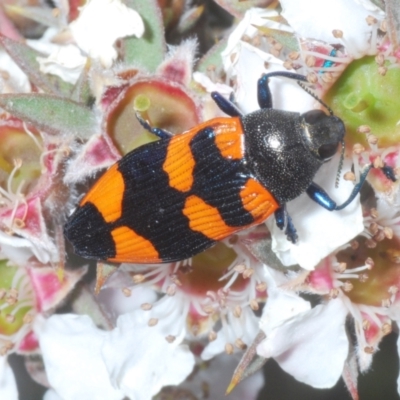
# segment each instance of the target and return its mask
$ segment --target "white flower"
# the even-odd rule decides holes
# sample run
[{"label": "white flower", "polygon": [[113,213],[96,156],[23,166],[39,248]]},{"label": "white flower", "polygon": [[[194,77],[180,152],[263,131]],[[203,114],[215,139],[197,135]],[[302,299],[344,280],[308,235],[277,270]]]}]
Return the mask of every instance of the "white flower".
[{"label": "white flower", "polygon": [[139,312],[120,316],[117,323],[117,327],[107,336],[102,349],[102,356],[110,376],[111,383],[122,390],[126,396],[133,400],[150,399],[160,391],[163,386],[177,385],[184,381],[191,372],[194,366],[194,357],[187,345],[180,344],[184,336],[184,332],[171,343],[167,342],[164,334],[156,327],[149,327],[143,313]]},{"label": "white flower", "polygon": [[4,50],[0,50],[0,73],[0,91],[2,94],[18,92],[29,92],[31,88],[30,83],[26,75],[17,65],[11,58]]},{"label": "white flower", "polygon": [[[257,80],[263,74],[268,72],[285,70],[282,60],[267,52],[261,50],[252,44],[242,40],[242,36],[255,37],[258,31],[254,26],[267,27],[273,29],[280,29],[291,32],[290,26],[275,22],[268,18],[277,17],[277,12],[270,10],[254,9],[250,9],[242,20],[229,37],[227,47],[221,55],[225,69],[229,77],[235,77],[237,81],[237,87],[235,91],[235,100],[240,108],[245,114],[260,109],[257,100]],[[272,80],[270,85],[274,107],[280,109],[302,112],[311,109],[314,103],[314,99],[298,87],[296,83],[291,80],[277,78]]]},{"label": "white flower", "polygon": [[40,65],[40,72],[56,75],[63,79],[64,81],[75,84],[79,77],[86,62],[87,58],[83,56],[78,48],[73,45],[69,45],[65,46],[60,46],[46,58],[42,57],[38,57],[37,59]]},{"label": "white flower", "polygon": [[108,333],[97,328],[89,317],[69,314],[54,315],[48,319],[37,319],[34,329],[38,338],[48,379],[51,386],[63,399],[68,400],[82,399],[86,398],[95,399],[121,400],[123,392],[111,384],[106,366],[101,358],[101,348]]},{"label": "white flower", "polygon": [[[293,376],[298,380],[317,388],[328,388],[333,386],[341,376],[349,349],[348,340],[345,328],[345,318],[347,314],[347,309],[339,299],[330,301],[326,304],[317,306],[307,311],[304,310],[308,307],[302,299],[281,293],[276,293],[273,297],[269,297],[264,314],[267,316],[272,314],[274,318],[263,318],[261,325],[262,330],[266,333],[267,337],[257,348],[257,353],[267,358],[273,357],[277,361],[281,368]],[[288,317],[279,323],[276,319],[275,313],[277,309]]]},{"label": "white flower", "polygon": [[75,40],[78,46],[91,57],[100,60],[104,67],[110,67],[112,63],[117,57],[117,53],[114,46],[115,41],[120,38],[133,35],[139,37],[143,36],[144,30],[144,25],[142,20],[138,13],[132,9],[127,7],[119,0],[89,0],[81,10],[78,18],[70,24],[70,29]]},{"label": "white flower", "polygon": [[[327,2],[316,0],[304,0],[300,2],[293,0],[282,0],[280,3],[282,7],[282,15],[289,23],[299,37],[303,38],[314,39],[328,43],[342,42],[345,46],[350,56],[357,58],[370,53],[370,48],[369,40],[372,34],[376,34],[376,28],[372,25],[366,23],[367,16],[373,16],[379,20],[383,19],[384,15],[383,11],[367,0],[360,1],[352,0],[338,0]],[[339,30],[343,32],[343,39],[334,38],[333,34],[333,30]],[[376,52],[376,47],[372,53]]]},{"label": "white flower", "polygon": [[44,264],[48,263],[52,259],[52,255],[44,248],[37,246],[27,239],[14,236],[7,235],[6,233],[0,232],[0,243],[1,249],[0,258],[4,259],[5,258],[11,261],[16,265],[25,266],[30,258],[35,257]]},{"label": "white flower", "polygon": [[[116,400],[127,396],[133,400],[151,399],[163,386],[179,384],[191,372],[194,365],[194,358],[186,346],[180,344],[182,336],[172,343],[167,342],[164,335],[155,327],[149,327],[140,309],[137,313],[125,314],[118,318],[117,327],[109,332],[98,329],[89,317],[69,314],[55,315],[46,320],[41,318],[35,325],[35,331],[38,337],[49,381],[53,389],[65,400],[82,398]],[[71,382],[83,382],[72,386]]]}]

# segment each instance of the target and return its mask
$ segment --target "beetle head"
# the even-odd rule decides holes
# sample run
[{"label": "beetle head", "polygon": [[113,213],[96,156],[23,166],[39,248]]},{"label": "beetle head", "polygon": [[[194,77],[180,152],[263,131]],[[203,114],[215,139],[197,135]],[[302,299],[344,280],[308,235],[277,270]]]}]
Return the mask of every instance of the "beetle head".
[{"label": "beetle head", "polygon": [[306,143],[312,153],[320,160],[325,162],[331,159],[335,154],[339,144],[343,142],[345,131],[345,127],[343,121],[339,118],[333,115],[326,115],[322,110],[312,110],[301,115],[302,122]]}]

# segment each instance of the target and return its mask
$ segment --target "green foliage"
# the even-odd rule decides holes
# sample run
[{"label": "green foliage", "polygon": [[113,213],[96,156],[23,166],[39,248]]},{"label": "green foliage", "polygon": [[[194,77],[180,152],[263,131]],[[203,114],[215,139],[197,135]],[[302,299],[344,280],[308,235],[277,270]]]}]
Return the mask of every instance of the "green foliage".
[{"label": "green foliage", "polygon": [[6,94],[0,96],[0,107],[1,107],[16,117],[21,119],[50,134],[54,135],[73,134],[80,138],[85,139],[89,138],[96,130],[97,125],[95,117],[92,111],[88,108],[76,102],[67,99],[45,94]]},{"label": "green foliage", "polygon": [[141,38],[131,37],[123,39],[124,53],[124,61],[126,65],[130,65],[142,68],[150,72],[154,72],[161,63],[164,58],[166,50],[166,46],[164,32],[164,28],[162,16],[156,0],[126,0],[126,4],[137,11],[142,18],[145,25],[145,33]]}]

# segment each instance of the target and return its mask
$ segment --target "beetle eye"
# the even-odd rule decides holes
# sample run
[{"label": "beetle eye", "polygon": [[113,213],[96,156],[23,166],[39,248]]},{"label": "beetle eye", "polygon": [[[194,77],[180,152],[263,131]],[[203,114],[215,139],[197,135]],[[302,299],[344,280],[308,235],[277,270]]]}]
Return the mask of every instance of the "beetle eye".
[{"label": "beetle eye", "polygon": [[319,110],[312,110],[303,114],[305,122],[308,124],[313,125],[319,122],[323,119],[327,117],[327,116],[323,111]]},{"label": "beetle eye", "polygon": [[331,143],[327,144],[324,144],[319,147],[318,152],[319,155],[321,159],[326,161],[333,157],[337,151],[338,143]]}]

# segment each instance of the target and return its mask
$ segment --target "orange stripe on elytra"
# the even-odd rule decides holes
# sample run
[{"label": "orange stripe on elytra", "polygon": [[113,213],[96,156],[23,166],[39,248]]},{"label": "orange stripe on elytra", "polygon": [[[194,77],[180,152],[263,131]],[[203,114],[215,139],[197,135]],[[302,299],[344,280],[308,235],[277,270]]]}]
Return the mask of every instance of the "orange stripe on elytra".
[{"label": "orange stripe on elytra", "polygon": [[222,124],[216,127],[215,132],[215,141],[216,145],[221,153],[223,157],[230,159],[239,159],[243,158],[244,154],[244,138],[242,126],[239,117],[229,118],[229,124]]},{"label": "orange stripe on elytra", "polygon": [[242,200],[243,207],[249,212],[251,213],[255,220],[253,224],[257,224],[262,222],[270,216],[279,206],[278,204],[270,192],[263,187],[259,182],[252,178],[249,178],[244,186],[240,192],[240,196]]},{"label": "orange stripe on elytra", "polygon": [[183,211],[183,213],[189,220],[190,229],[194,231],[200,232],[209,238],[217,241],[222,239],[238,230],[237,228],[226,225],[218,210],[214,207],[209,205],[197,196],[191,195],[186,199]]},{"label": "orange stripe on elytra", "polygon": [[115,243],[116,253],[115,257],[109,259],[109,261],[122,262],[153,263],[160,262],[159,254],[150,241],[139,235],[131,229],[125,226],[121,226],[112,230],[111,234]]},{"label": "orange stripe on elytra", "polygon": [[102,176],[83,199],[79,205],[82,206],[88,202],[92,203],[102,215],[105,221],[109,223],[114,221],[121,217],[122,211],[122,203],[125,187],[124,179],[121,173],[118,169],[118,164],[115,164]]},{"label": "orange stripe on elytra", "polygon": [[206,128],[213,128],[215,136],[215,143],[223,157],[231,159],[241,159],[244,155],[244,139],[242,126],[239,117],[233,118],[216,118],[203,123],[188,131],[172,137],[168,146],[166,158],[163,165],[163,170],[168,174],[170,186],[182,192],[186,192],[190,190],[193,184],[193,170],[195,166],[195,161],[192,154],[190,145],[192,138],[202,130]]},{"label": "orange stripe on elytra", "polygon": [[195,161],[191,153],[190,142],[197,132],[198,131],[194,129],[184,134],[180,134],[172,137],[168,146],[166,158],[163,165],[163,170],[168,174],[170,186],[180,191],[185,192],[191,189],[193,182],[193,170],[195,165]]}]

